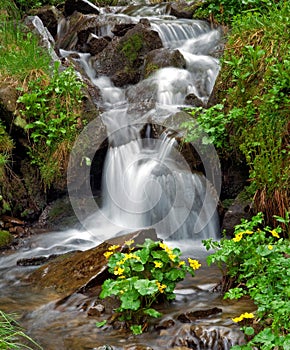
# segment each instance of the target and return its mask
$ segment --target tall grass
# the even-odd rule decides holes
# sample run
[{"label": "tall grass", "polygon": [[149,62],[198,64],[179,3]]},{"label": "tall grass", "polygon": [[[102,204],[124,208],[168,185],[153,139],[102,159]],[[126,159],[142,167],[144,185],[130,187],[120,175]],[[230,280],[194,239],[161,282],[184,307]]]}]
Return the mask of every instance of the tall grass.
[{"label": "tall grass", "polygon": [[39,345],[22,331],[20,327],[15,321],[11,315],[6,314],[0,310],[0,349],[7,350],[12,350],[10,349],[16,350],[31,349],[43,349]]}]

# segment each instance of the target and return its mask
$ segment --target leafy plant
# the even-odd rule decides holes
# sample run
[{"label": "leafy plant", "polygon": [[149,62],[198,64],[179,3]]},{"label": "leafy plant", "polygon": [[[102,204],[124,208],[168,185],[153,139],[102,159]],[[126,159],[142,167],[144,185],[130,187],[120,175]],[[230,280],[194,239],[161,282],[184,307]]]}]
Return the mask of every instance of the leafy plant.
[{"label": "leafy plant", "polygon": [[271,0],[245,0],[241,1],[231,0],[209,0],[211,1],[201,2],[198,7],[195,16],[203,18],[211,18],[219,22],[228,24],[232,21],[234,17],[240,14],[253,13],[257,13],[261,12],[264,13],[269,11],[273,7],[283,6],[283,0],[279,1]]},{"label": "leafy plant", "polygon": [[135,334],[140,334],[146,326],[146,321],[148,317],[159,317],[162,315],[153,307],[160,299],[170,301],[175,299],[175,295],[174,290],[177,283],[182,280],[188,272],[194,277],[194,271],[201,266],[198,261],[190,258],[188,260],[189,265],[180,259],[181,252],[179,248],[170,249],[165,243],[152,241],[151,239],[146,239],[144,244],[133,247],[133,241],[126,242],[128,249],[127,253],[116,251],[120,246],[112,246],[104,255],[108,260],[109,272],[117,279],[109,278],[103,283],[100,297],[104,298],[115,295],[120,302],[120,306],[116,310],[119,315],[119,320],[125,321],[130,327],[131,331]]},{"label": "leafy plant", "polygon": [[28,349],[33,349],[25,343],[28,343],[34,346],[33,348],[37,347],[38,349],[42,349],[37,343],[24,333],[14,319],[13,315],[8,315],[4,313],[4,312],[0,310],[0,349],[7,350],[13,349],[17,350]]},{"label": "leafy plant", "polygon": [[78,118],[80,117],[80,106],[82,102],[82,83],[77,77],[72,67],[70,67],[59,73],[59,63],[57,62],[54,67],[53,77],[43,76],[35,80],[30,81],[28,85],[28,91],[24,93],[18,99],[19,107],[19,113],[25,124],[25,129],[28,133],[31,140],[30,155],[33,161],[40,169],[43,181],[48,187],[66,168],[68,157],[68,153],[75,138],[77,133]]},{"label": "leafy plant", "polygon": [[[243,296],[250,296],[257,306],[256,317],[259,321],[259,325],[263,328],[262,332],[258,332],[252,337],[250,345],[264,344],[260,349],[271,349],[275,346],[279,346],[285,342],[289,345],[289,338],[290,320],[289,316],[290,304],[290,285],[289,281],[290,261],[289,257],[290,251],[289,240],[281,238],[282,232],[282,228],[278,226],[274,230],[267,226],[263,227],[263,214],[259,213],[250,220],[242,220],[241,224],[235,227],[235,236],[231,240],[224,238],[218,242],[211,239],[202,241],[207,250],[211,248],[216,251],[207,257],[207,261],[209,265],[215,263],[221,270],[223,274],[223,289],[225,298],[238,299]],[[244,318],[238,318],[232,320],[240,323]],[[247,347],[236,347],[233,349],[251,349]],[[284,224],[286,219],[279,218]],[[287,224],[289,223],[289,214],[287,214],[288,219]],[[251,332],[247,327],[247,332]]]}]

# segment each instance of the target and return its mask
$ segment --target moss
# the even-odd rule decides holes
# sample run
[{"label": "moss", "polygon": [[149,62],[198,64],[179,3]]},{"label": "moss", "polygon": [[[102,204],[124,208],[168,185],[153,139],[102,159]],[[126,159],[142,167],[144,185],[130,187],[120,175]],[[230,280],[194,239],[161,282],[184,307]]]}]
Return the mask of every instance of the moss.
[{"label": "moss", "polygon": [[128,40],[124,41],[120,50],[124,53],[125,56],[132,65],[136,59],[137,59],[139,51],[142,49],[143,45],[143,37],[139,34],[133,34]]},{"label": "moss", "polygon": [[150,63],[147,66],[146,64],[145,73],[144,75],[146,79],[147,78],[153,73],[159,69],[159,68],[156,64]]},{"label": "moss", "polygon": [[1,230],[0,233],[0,248],[4,247],[4,246],[8,245],[12,242],[13,238],[13,236],[7,231]]}]

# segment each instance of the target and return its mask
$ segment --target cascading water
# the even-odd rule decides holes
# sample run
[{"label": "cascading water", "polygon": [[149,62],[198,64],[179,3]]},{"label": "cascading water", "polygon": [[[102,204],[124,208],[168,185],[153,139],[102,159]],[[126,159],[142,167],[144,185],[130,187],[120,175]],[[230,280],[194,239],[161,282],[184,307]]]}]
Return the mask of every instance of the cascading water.
[{"label": "cascading water", "polygon": [[[161,19],[154,16],[150,18],[151,26],[159,35],[165,48],[178,49],[182,54],[186,63],[186,68],[167,67],[159,69],[147,78],[139,82],[136,86],[132,85],[125,88],[116,88],[108,76],[99,75],[95,68],[98,64],[92,65],[89,54],[80,54],[78,60],[91,80],[100,90],[105,111],[102,118],[107,127],[109,142],[109,148],[103,173],[103,204],[100,209],[107,220],[123,230],[129,230],[153,226],[161,238],[179,239],[193,239],[200,240],[209,237],[215,237],[219,230],[217,214],[215,210],[217,197],[214,192],[219,190],[218,185],[215,190],[202,175],[192,174],[186,161],[180,153],[176,142],[164,132],[158,137],[152,137],[148,131],[146,137],[141,138],[140,131],[142,125],[149,125],[151,117],[159,122],[173,114],[182,106],[186,106],[185,97],[192,93],[204,103],[208,103],[219,69],[219,61],[208,54],[219,46],[220,32],[216,29],[212,30],[207,23],[202,21]],[[85,227],[94,233],[94,224],[99,216],[98,212],[85,221],[83,215],[81,220]],[[121,22],[125,19],[136,23],[141,17],[139,7],[137,17],[119,16]],[[155,103],[146,108],[148,93]],[[111,31],[107,28],[99,30],[109,35]],[[146,91],[145,96],[138,93],[139,89]],[[61,54],[65,56],[71,53],[62,50]],[[143,104],[142,111],[138,111],[139,104]]]}]

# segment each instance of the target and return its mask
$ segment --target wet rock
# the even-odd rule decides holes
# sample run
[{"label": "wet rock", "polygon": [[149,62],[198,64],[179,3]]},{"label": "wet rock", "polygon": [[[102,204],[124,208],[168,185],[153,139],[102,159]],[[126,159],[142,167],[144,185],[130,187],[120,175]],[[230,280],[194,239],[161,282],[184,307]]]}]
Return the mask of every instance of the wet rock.
[{"label": "wet rock", "polygon": [[174,320],[173,319],[170,319],[166,320],[162,320],[159,324],[155,325],[155,329],[157,330],[161,330],[170,328],[174,326],[175,324]]},{"label": "wet rock", "polygon": [[42,21],[44,26],[48,29],[52,36],[55,38],[57,34],[58,23],[63,16],[62,15],[60,11],[54,6],[43,6],[43,7],[31,11],[31,15],[32,14],[39,17]]},{"label": "wet rock", "polygon": [[[100,54],[96,56],[96,60],[94,66],[99,75],[105,75],[110,77],[115,86],[119,87],[131,84],[136,84],[140,79],[141,71],[144,61],[144,57],[152,50],[162,47],[162,42],[157,32],[153,30],[146,24],[142,23],[139,23],[131,29],[127,31],[123,37],[114,37],[113,39]],[[107,60],[109,56],[111,60]]]},{"label": "wet rock", "polygon": [[87,312],[88,316],[91,316],[98,317],[102,315],[104,313],[105,309],[104,305],[100,304],[98,304],[96,305],[91,307]]},{"label": "wet rock", "polygon": [[58,37],[56,42],[56,46],[58,49],[71,50],[80,50],[84,52],[86,51],[86,43],[91,33],[97,34],[99,26],[98,16],[92,15],[86,15],[80,12],[76,12],[68,19],[63,19],[60,24],[61,29]]},{"label": "wet rock", "polygon": [[197,319],[210,317],[210,316],[218,314],[222,312],[222,309],[215,307],[213,308],[204,310],[200,310],[192,311],[180,314],[177,318],[180,322],[185,323],[190,323]]},{"label": "wet rock", "polygon": [[50,55],[53,61],[59,61],[59,59],[57,55],[54,50],[55,46],[55,42],[53,37],[46,27],[43,24],[42,20],[37,16],[26,16],[24,20],[25,25],[29,28],[31,32],[38,36],[40,45],[46,49]]},{"label": "wet rock", "polygon": [[[3,109],[3,115],[4,117],[7,113],[4,112],[12,113],[15,111],[17,103],[18,96],[17,91],[14,87],[7,85],[1,84],[0,89],[0,110]],[[2,117],[2,112],[1,114],[1,119]]]},{"label": "wet rock", "polygon": [[99,14],[100,12],[99,8],[92,3],[87,0],[66,0],[64,7],[64,12],[66,16],[70,16],[72,14],[76,11],[85,14]]},{"label": "wet rock", "polygon": [[125,35],[127,32],[129,30],[135,27],[137,25],[134,23],[122,23],[120,24],[114,24],[116,25],[112,28],[111,32],[115,35],[120,37]]},{"label": "wet rock", "polygon": [[243,191],[235,198],[233,202],[229,207],[227,211],[225,212],[222,224],[222,230],[225,230],[227,235],[231,236],[234,232],[234,229],[236,225],[240,224],[242,218],[245,219],[249,219],[253,216],[252,205],[252,199],[247,194],[246,190],[244,191]]},{"label": "wet rock", "polygon": [[206,107],[206,104],[198,97],[193,93],[192,93],[188,95],[187,95],[185,99],[185,104],[188,105],[194,106],[197,107]]},{"label": "wet rock", "polygon": [[1,218],[3,222],[8,223],[14,225],[19,225],[21,226],[25,224],[25,222],[17,218],[5,215],[2,215]]},{"label": "wet rock", "polygon": [[157,70],[164,67],[168,67],[185,68],[186,66],[186,62],[183,56],[180,52],[179,50],[175,50],[164,48],[160,48],[162,49],[158,49],[150,51],[146,56],[144,67],[144,78],[146,78]]},{"label": "wet rock", "polygon": [[29,258],[25,258],[17,260],[17,265],[20,266],[37,266],[42,265],[47,262],[53,260],[59,256],[60,255],[54,254],[48,257],[44,256]]},{"label": "wet rock", "polygon": [[150,347],[145,345],[139,344],[133,344],[131,345],[126,345],[124,346],[124,350],[152,350],[154,349]]},{"label": "wet rock", "polygon": [[101,285],[108,276],[107,267],[107,261],[103,254],[107,251],[110,246],[114,244],[118,244],[122,247],[127,240],[134,239],[135,243],[138,244],[142,244],[147,237],[157,241],[157,236],[154,229],[144,229],[125,235],[113,238],[106,241],[92,249],[81,252],[72,253],[68,256],[61,256],[49,263],[36,270],[30,275],[29,280],[42,288],[50,287],[54,288],[57,292],[65,294],[70,294],[76,291],[79,293],[83,293],[97,285]]},{"label": "wet rock", "polygon": [[194,9],[191,7],[190,7],[188,2],[179,1],[171,4],[170,15],[174,16],[178,18],[185,18],[192,19],[193,17]]},{"label": "wet rock", "polygon": [[234,329],[222,326],[195,325],[186,324],[181,328],[178,333],[174,338],[171,346],[183,346],[187,347],[191,349],[229,349],[233,346],[242,344],[244,341],[244,335],[238,328]]},{"label": "wet rock", "polygon": [[108,44],[111,40],[107,40],[109,39],[103,37],[99,37],[96,35],[91,33],[88,38],[87,43],[87,48],[88,52],[92,55],[95,55],[101,52]]}]

